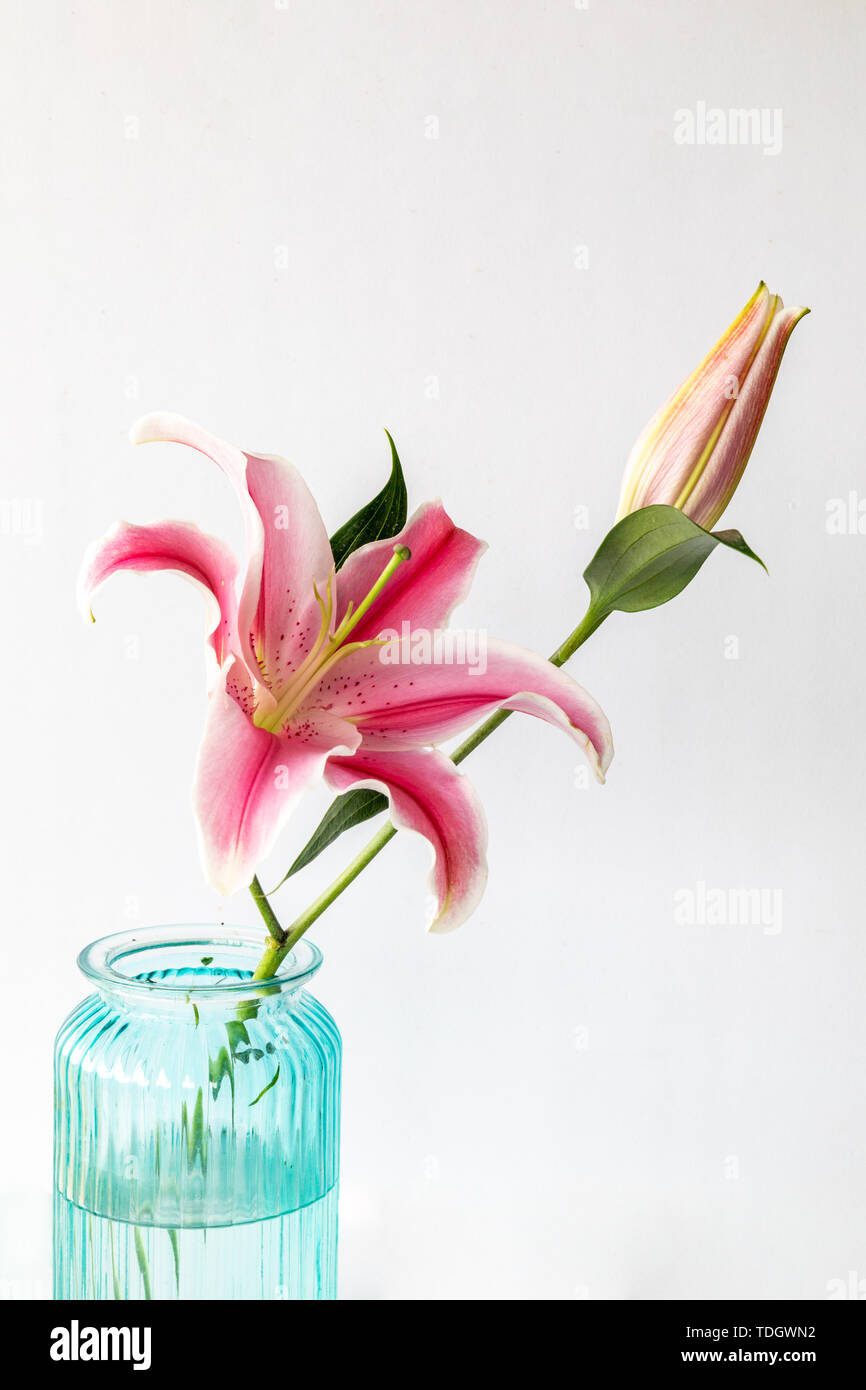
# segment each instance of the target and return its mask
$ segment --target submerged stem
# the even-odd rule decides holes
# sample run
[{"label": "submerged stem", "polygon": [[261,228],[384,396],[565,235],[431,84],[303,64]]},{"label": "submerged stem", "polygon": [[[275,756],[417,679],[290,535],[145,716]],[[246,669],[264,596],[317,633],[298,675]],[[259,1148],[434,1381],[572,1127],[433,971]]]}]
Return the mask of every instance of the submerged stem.
[{"label": "submerged stem", "polygon": [[[269,934],[265,952],[254,973],[253,979],[264,980],[273,976],[284,958],[310,927],[359,875],[398,832],[390,819],[368,842],[345,869],[286,930],[281,927],[260,884],[257,876],[252,879],[250,890],[268,926]],[[550,663],[560,668],[600,625],[606,614],[597,615],[591,606],[580,623],[549,658]],[[487,719],[461,743],[451,755],[451,761],[458,765],[509,717],[512,711],[499,710]]]}]

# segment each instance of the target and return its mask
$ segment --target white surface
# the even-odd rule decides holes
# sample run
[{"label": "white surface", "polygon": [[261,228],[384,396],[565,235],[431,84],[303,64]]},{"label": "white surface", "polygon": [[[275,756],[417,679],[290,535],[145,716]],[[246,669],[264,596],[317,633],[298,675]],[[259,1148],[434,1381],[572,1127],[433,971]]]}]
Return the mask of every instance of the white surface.
[{"label": "white surface", "polygon": [[[863,582],[866,536],[827,534],[826,505],[864,482],[862,203],[864,16],[855,3],[772,0],[517,3],[153,0],[145,4],[5,4],[2,52],[3,250],[2,497],[42,506],[41,541],[8,524],[0,542],[7,675],[3,685],[3,1107],[15,1124],[0,1147],[5,1293],[45,1289],[51,1144],[50,1034],[83,991],[72,961],[87,940],[132,923],[255,918],[248,901],[217,902],[200,877],[188,792],[204,708],[202,610],[192,590],[168,577],[117,580],[101,596],[95,629],[80,625],[72,594],[82,549],[115,518],[188,517],[239,541],[230,492],[204,460],[161,445],[133,451],[125,430],[145,409],[178,409],[242,445],[288,454],[305,472],[332,527],[379,488],[387,466],[384,424],[398,440],[414,504],[438,492],[458,520],[492,542],[462,620],[548,652],[583,612],[582,568],[612,519],[623,461],[646,417],[711,344],[759,279],[815,311],[796,331],[748,474],[727,516],[768,560],[770,579],[734,555],[716,555],[684,597],[656,613],[611,619],[571,667],[608,709],[619,750],[606,788],[576,789],[571,746],[538,722],[516,718],[467,764],[490,815],[492,880],[480,911],[455,937],[422,935],[427,848],[399,839],[314,933],[327,958],[319,988],[345,1040],[343,1297],[822,1297],[864,1265]],[[673,113],[697,105],[783,109],[783,149],[676,145]],[[676,925],[674,894],[697,886],[782,890],[782,929]],[[277,899],[287,918],[338,870],[346,844]],[[322,812],[326,796],[312,798],[262,876],[273,882]],[[589,507],[589,531],[574,530],[577,506]]]}]

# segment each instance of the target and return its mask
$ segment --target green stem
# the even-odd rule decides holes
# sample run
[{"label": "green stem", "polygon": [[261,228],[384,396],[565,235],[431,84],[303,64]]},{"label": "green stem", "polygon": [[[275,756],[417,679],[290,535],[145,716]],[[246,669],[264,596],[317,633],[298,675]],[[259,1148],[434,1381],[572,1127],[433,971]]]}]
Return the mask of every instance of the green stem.
[{"label": "green stem", "polygon": [[286,938],[287,934],[281,925],[261,885],[257,875],[254,875],[250,887],[251,894],[268,928],[269,936],[277,942],[283,942]]},{"label": "green stem", "polygon": [[270,938],[264,955],[256,968],[253,978],[258,980],[271,978],[286,955],[314,922],[349,885],[397,833],[397,829],[389,820],[368,843],[348,866],[333,882],[292,924],[288,932],[284,933],[282,941]]},{"label": "green stem", "polygon": [[[389,819],[345,869],[286,930],[281,927],[257,878],[253,878],[250,890],[268,926],[269,935],[265,952],[254,973],[253,979],[264,980],[273,977],[284,958],[310,927],[345,890],[396,835],[398,830]],[[600,625],[606,614],[596,615],[591,606],[582,621],[548,659],[554,666],[561,667]],[[512,711],[500,710],[483,722],[451,755],[452,762],[459,764],[509,718]]]},{"label": "green stem", "polygon": [[595,612],[591,604],[581,622],[549,658],[550,663],[560,668],[602,623],[608,614],[604,612]]}]

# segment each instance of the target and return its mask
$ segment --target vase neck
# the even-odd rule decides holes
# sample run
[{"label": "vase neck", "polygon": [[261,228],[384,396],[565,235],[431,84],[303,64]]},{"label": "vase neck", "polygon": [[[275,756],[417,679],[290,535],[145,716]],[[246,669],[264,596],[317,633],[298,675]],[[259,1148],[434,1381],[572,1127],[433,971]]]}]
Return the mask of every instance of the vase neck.
[{"label": "vase neck", "polygon": [[301,941],[285,959],[272,980],[253,982],[253,973],[264,949],[261,934],[247,928],[216,926],[146,928],[103,938],[89,945],[78,958],[78,966],[105,999],[142,1012],[188,1010],[192,1007],[196,1016],[218,1012],[230,1014],[255,1006],[256,1011],[281,1006],[292,996],[297,994],[318,970],[322,960],[321,952],[311,942]]}]

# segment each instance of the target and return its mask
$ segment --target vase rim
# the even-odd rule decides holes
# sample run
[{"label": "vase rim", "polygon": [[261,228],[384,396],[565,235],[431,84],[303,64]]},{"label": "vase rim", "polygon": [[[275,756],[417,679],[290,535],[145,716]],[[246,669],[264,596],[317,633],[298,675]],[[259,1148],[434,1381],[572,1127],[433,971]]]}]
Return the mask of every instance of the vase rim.
[{"label": "vase rim", "polygon": [[[264,950],[262,933],[245,926],[204,924],[178,925],[171,924],[129,930],[99,938],[84,948],[77,957],[78,969],[99,988],[154,999],[196,1001],[249,997],[252,983],[251,975]],[[254,984],[255,991],[271,995],[300,988],[318,971],[323,959],[321,951],[311,942],[301,939],[284,959],[274,976]],[[167,980],[141,977],[171,968],[170,961],[199,948],[220,968],[219,956],[228,971],[245,970],[245,977],[232,979],[218,978]],[[117,968],[124,961],[128,969]],[[142,967],[136,973],[134,963]]]}]

